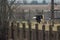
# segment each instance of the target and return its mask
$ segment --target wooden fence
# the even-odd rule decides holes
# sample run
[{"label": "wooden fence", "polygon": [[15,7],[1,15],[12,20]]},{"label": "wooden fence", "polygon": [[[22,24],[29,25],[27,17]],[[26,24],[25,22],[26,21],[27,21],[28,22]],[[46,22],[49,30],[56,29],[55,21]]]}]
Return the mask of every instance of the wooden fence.
[{"label": "wooden fence", "polygon": [[60,40],[60,26],[57,27],[58,31],[54,31],[53,32],[52,27],[53,26],[49,25],[49,31],[45,31],[45,25],[42,25],[42,30],[39,30],[38,27],[39,27],[38,24],[35,24],[35,29],[32,29],[31,23],[28,23],[28,27],[27,29],[25,23],[22,23],[22,28],[20,28],[20,24],[18,23],[16,23],[16,24],[12,22],[11,25],[10,27],[9,25],[8,36],[8,40]]}]

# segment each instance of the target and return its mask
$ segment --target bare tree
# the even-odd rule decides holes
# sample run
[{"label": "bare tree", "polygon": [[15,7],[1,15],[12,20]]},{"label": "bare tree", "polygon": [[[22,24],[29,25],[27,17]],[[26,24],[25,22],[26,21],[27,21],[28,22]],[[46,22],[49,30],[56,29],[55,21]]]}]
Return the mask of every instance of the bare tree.
[{"label": "bare tree", "polygon": [[[12,10],[11,11],[11,7],[8,3],[8,0],[0,0],[0,40],[7,40],[8,34],[9,21],[8,20],[8,10],[7,12],[8,8],[10,10],[9,14]],[[12,4],[11,5],[15,2],[14,1],[10,3]]]},{"label": "bare tree", "polygon": [[8,7],[8,15],[10,21],[13,17],[13,10],[12,6],[14,5],[15,0],[14,1],[10,0],[12,1],[7,5]]}]

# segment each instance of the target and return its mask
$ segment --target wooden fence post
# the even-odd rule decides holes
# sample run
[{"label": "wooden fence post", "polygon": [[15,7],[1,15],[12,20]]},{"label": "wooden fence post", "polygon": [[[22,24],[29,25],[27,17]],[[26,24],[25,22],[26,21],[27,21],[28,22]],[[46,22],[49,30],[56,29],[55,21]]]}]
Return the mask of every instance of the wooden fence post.
[{"label": "wooden fence post", "polygon": [[49,25],[49,40],[53,40],[52,28],[52,25]]},{"label": "wooden fence post", "polygon": [[23,28],[23,32],[22,36],[23,34],[23,39],[27,38],[26,37],[26,33],[25,28],[26,30],[25,25],[25,23],[22,23]]},{"label": "wooden fence post", "polygon": [[17,24],[17,32],[18,38],[20,33],[19,26],[20,26],[18,22]]},{"label": "wooden fence post", "polygon": [[17,31],[17,26],[15,21],[13,27],[13,28],[14,40],[18,40]]},{"label": "wooden fence post", "polygon": [[19,40],[20,40],[20,26],[19,28],[20,24],[18,22],[17,24],[17,35]]},{"label": "wooden fence post", "polygon": [[29,40],[31,40],[32,36],[31,37],[32,33],[31,30],[32,32],[31,23],[28,23],[29,29]]},{"label": "wooden fence post", "polygon": [[58,40],[60,40],[60,26],[57,27],[58,33]]},{"label": "wooden fence post", "polygon": [[38,24],[35,24],[36,34],[36,40],[38,40]]},{"label": "wooden fence post", "polygon": [[8,40],[12,39],[11,29],[12,23],[9,23],[8,32]]},{"label": "wooden fence post", "polygon": [[13,25],[13,21],[11,24],[11,30],[10,28],[11,34],[11,38],[14,40],[14,35],[13,30],[14,32]]},{"label": "wooden fence post", "polygon": [[45,25],[42,25],[43,36],[43,40],[45,40]]}]

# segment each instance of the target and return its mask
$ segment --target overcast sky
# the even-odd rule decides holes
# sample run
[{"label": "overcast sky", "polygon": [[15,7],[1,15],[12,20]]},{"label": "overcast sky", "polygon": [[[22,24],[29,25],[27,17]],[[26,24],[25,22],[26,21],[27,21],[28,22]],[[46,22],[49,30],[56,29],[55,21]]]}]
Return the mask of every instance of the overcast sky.
[{"label": "overcast sky", "polygon": [[[42,2],[44,0],[37,0],[38,2]],[[60,2],[60,0],[53,0],[56,2]],[[50,2],[52,0],[46,0],[46,2]],[[31,2],[33,0],[28,0],[26,1]]]},{"label": "overcast sky", "polygon": [[[60,2],[60,0],[53,0],[56,2]],[[36,0],[41,3],[43,0]],[[50,2],[52,0],[46,0],[46,2]],[[28,3],[32,1],[33,0],[27,0],[28,2]],[[22,2],[22,0],[19,0],[20,1]],[[17,0],[17,1],[18,1],[18,0]]]}]

